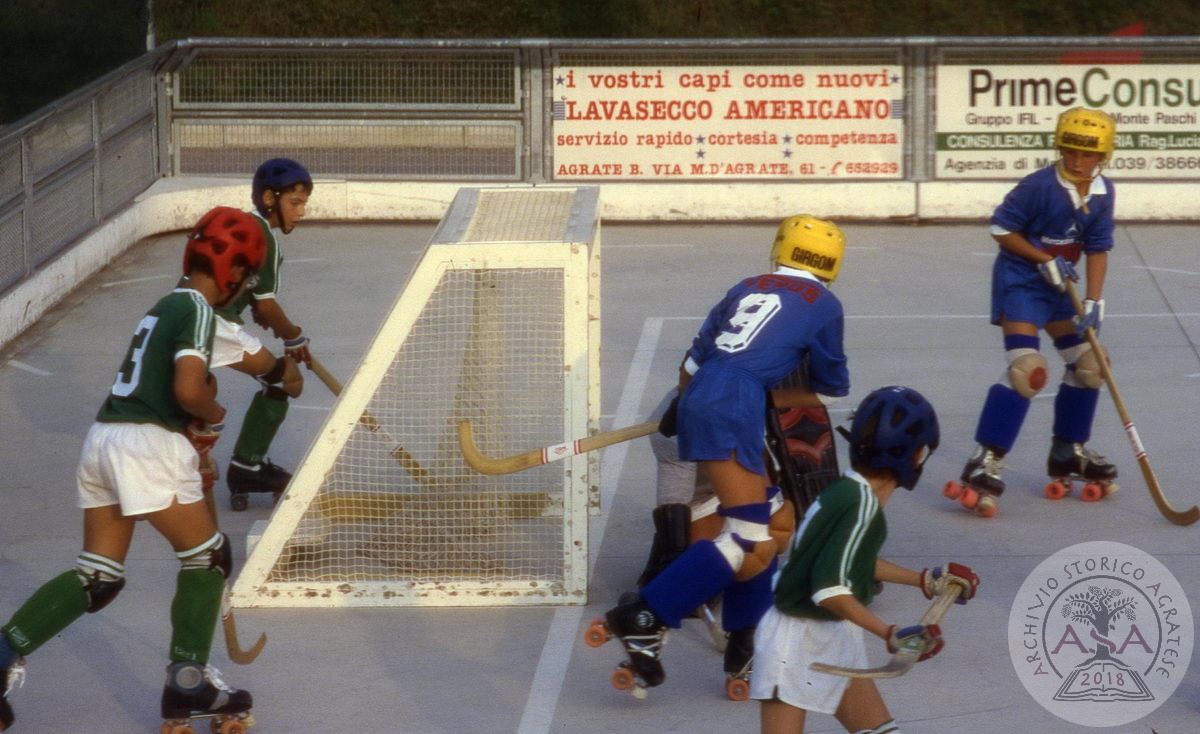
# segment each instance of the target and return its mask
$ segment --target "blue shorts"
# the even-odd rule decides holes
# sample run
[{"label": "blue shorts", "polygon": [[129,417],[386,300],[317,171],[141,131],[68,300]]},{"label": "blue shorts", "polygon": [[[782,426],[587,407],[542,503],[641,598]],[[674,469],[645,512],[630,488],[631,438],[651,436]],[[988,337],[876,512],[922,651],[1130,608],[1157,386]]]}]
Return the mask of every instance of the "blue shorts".
[{"label": "blue shorts", "polygon": [[692,379],[679,402],[677,422],[680,458],[689,461],[712,461],[729,459],[736,450],[736,461],[747,470],[765,476],[766,468],[763,460],[766,402],[766,389],[755,379],[739,369],[703,368]]},{"label": "blue shorts", "polygon": [[1035,279],[1030,277],[1029,267],[1015,264],[1001,257],[997,259],[993,270],[991,312],[991,324],[999,325],[1002,319],[1033,324],[1040,329],[1049,323],[1073,318],[1076,314],[1068,296],[1055,290],[1039,276],[1034,268]]}]

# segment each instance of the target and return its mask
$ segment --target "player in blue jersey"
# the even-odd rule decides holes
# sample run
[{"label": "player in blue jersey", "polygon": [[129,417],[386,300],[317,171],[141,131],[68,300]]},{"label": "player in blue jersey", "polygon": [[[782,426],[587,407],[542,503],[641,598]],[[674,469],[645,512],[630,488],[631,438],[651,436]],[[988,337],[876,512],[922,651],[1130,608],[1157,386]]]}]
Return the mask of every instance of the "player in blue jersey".
[{"label": "player in blue jersey", "polygon": [[748,278],[735,285],[708,315],[679,370],[681,394],[676,417],[680,458],[700,463],[719,499],[723,528],[715,540],[699,540],[641,589],[639,596],[608,611],[603,622],[609,632],[620,638],[630,661],[628,665],[646,687],[659,685],[665,677],[659,657],[666,627],[678,628],[683,618],[717,593],[723,591],[727,629],[752,626],[771,604],[769,570],[794,526],[794,517],[777,488],[769,488],[764,460],[764,424],[768,392],[806,362],[809,387],[771,390],[776,407],[825,405],[849,393],[849,379],[843,345],[843,313],[841,303],[828,288],[838,275],[844,252],[844,234],[835,224],[804,214],[784,220],[777,233],[771,255],[774,272]]},{"label": "player in blue jersey", "polygon": [[24,674],[24,658],[86,613],[100,612],[125,587],[125,560],[138,519],[143,519],[168,540],[181,564],[171,608],[172,638],[161,706],[163,718],[172,721],[198,717],[250,721],[251,694],[227,687],[207,664],[224,585],[233,565],[229,539],[217,529],[204,494],[200,468],[217,439],[226,410],[216,399],[216,386],[210,372],[216,307],[233,299],[267,255],[262,228],[250,214],[220,206],[206,214],[190,233],[184,259],[184,278],[140,320],[108,394],[85,441],[77,473],[78,496],[84,519],[83,549],[73,567],[41,586],[0,629],[0,732],[15,720],[7,695]]},{"label": "player in blue jersey", "polygon": [[[996,498],[1005,490],[1001,475],[1003,456],[1013,447],[1032,399],[1047,383],[1047,364],[1040,352],[1039,330],[1045,330],[1066,365],[1055,401],[1053,439],[1047,467],[1051,476],[1076,475],[1111,483],[1116,476],[1115,466],[1084,446],[1089,439],[1101,382],[1098,359],[1083,336],[1085,326],[1099,330],[1104,314],[1103,290],[1113,235],[1114,188],[1112,182],[1099,173],[1114,151],[1115,121],[1099,109],[1073,108],[1059,115],[1053,141],[1061,160],[1022,179],[996,209],[991,219],[990,232],[1001,248],[993,267],[991,322],[1002,327],[1008,367],[1001,380],[990,388],[975,433],[978,447],[962,471],[961,481],[983,495],[966,503],[985,517],[996,512]],[[1075,265],[1086,254],[1086,284],[1085,317],[1079,319],[1067,294],[1065,280],[1079,281]]]}]

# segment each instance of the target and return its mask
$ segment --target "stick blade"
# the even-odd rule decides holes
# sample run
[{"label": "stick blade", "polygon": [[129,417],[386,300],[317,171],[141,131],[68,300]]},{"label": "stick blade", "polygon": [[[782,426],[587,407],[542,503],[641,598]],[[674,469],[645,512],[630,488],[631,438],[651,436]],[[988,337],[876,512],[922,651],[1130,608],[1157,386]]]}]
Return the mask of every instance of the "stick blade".
[{"label": "stick blade", "polygon": [[905,674],[915,665],[919,658],[919,654],[906,651],[902,651],[893,655],[886,664],[880,667],[860,669],[843,667],[817,662],[810,664],[810,670],[844,677],[868,679],[881,679],[898,677]]}]

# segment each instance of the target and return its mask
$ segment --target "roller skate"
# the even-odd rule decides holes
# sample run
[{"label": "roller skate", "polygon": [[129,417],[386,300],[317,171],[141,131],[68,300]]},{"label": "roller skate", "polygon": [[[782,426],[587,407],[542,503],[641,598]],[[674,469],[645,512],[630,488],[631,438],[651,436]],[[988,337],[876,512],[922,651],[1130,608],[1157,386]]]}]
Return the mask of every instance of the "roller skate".
[{"label": "roller skate", "polygon": [[13,710],[8,701],[8,696],[17,688],[23,685],[25,677],[25,661],[10,648],[4,633],[0,631],[0,731],[5,731],[13,724],[15,717]]},{"label": "roller skate", "polygon": [[249,692],[228,687],[219,677],[219,672],[211,666],[194,663],[173,663],[167,668],[168,678],[162,694],[161,711],[164,720],[160,734],[196,734],[192,722],[198,719],[209,719],[213,734],[243,734],[256,722],[251,714],[252,698]]},{"label": "roller skate", "polygon": [[749,699],[749,684],[753,659],[755,626],[729,633],[727,646],[724,652],[724,670],[726,674],[725,688],[727,697],[733,701],[743,701]]},{"label": "roller skate", "polygon": [[249,493],[272,492],[274,502],[278,501],[292,478],[292,474],[264,457],[257,469],[248,467],[235,461],[231,461],[226,474],[226,478],[230,493],[231,508],[235,511],[242,511],[248,508]]},{"label": "roller skate", "polygon": [[607,612],[604,618],[598,618],[591,623],[585,633],[585,643],[591,647],[599,647],[614,637],[622,643],[629,660],[620,663],[611,675],[610,681],[616,690],[628,690],[635,698],[644,699],[648,689],[660,685],[666,677],[660,660],[661,652],[667,633],[666,627],[640,597],[623,597],[623,602]]},{"label": "roller skate", "polygon": [[1052,480],[1044,489],[1046,497],[1053,500],[1061,499],[1072,492],[1075,480],[1082,481],[1079,496],[1085,503],[1098,501],[1117,491],[1119,487],[1116,483],[1117,469],[1101,455],[1087,448],[1082,444],[1055,439],[1047,463],[1047,471]]},{"label": "roller skate", "polygon": [[1004,491],[1005,485],[1000,476],[1003,465],[1001,454],[991,447],[980,445],[965,466],[959,481],[950,480],[944,487],[943,495],[949,499],[959,501],[963,507],[982,517],[991,518],[998,510],[998,498]]}]

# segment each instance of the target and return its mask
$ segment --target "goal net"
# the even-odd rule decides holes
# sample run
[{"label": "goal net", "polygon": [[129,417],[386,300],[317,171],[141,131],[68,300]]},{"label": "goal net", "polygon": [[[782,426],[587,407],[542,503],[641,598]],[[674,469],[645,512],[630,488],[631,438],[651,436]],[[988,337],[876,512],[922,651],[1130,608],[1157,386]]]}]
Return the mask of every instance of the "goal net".
[{"label": "goal net", "polygon": [[458,192],[411,276],[252,549],[231,593],[233,607],[315,606],[584,604],[587,586],[587,515],[598,504],[598,462],[592,453],[515,474],[489,477],[475,472],[463,460],[455,430],[460,420],[472,420],[477,446],[488,456],[503,456],[596,433],[599,429],[600,234],[597,187],[539,187],[535,188],[464,188]]}]

